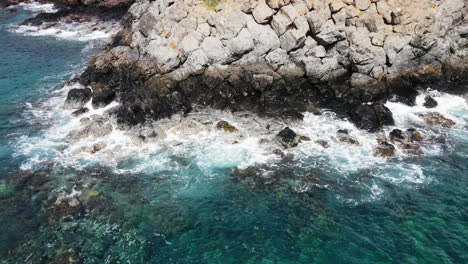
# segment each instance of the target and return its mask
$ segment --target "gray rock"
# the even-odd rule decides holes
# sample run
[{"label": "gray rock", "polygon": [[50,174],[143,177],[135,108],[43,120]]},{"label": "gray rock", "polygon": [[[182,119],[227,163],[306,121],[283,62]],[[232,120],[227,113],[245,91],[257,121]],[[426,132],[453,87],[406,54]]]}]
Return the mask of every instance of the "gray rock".
[{"label": "gray rock", "polygon": [[233,54],[237,55],[241,55],[246,53],[254,48],[254,42],[252,37],[247,28],[243,28],[240,32],[236,37],[232,39],[227,42],[227,47],[229,51]]},{"label": "gray rock", "polygon": [[271,18],[275,12],[264,2],[266,1],[259,1],[259,2],[252,12],[252,16],[254,17],[255,21],[261,24],[269,22]]},{"label": "gray rock", "polygon": [[388,5],[387,1],[379,1],[377,4],[377,10],[379,14],[383,17],[386,23],[391,24],[392,22],[392,10],[390,6]]},{"label": "gray rock", "polygon": [[154,59],[157,64],[164,68],[165,71],[169,71],[176,67],[180,64],[178,57],[179,54],[175,46],[171,47],[171,43],[159,36],[158,38],[150,42],[146,48],[147,53]]},{"label": "gray rock", "polygon": [[217,31],[221,34],[220,39],[230,39],[236,36],[246,26],[247,22],[247,15],[237,8],[231,10],[226,13],[219,13],[219,16],[214,23]]},{"label": "gray rock", "polygon": [[274,15],[271,22],[271,26],[278,36],[280,36],[286,32],[289,27],[293,22],[293,20],[288,16],[287,12],[283,11],[283,7],[279,12]]},{"label": "gray rock", "polygon": [[355,3],[356,7],[362,11],[364,11],[368,9],[371,3],[371,1],[369,0],[355,0]]},{"label": "gray rock", "polygon": [[323,45],[329,45],[334,43],[340,40],[342,40],[346,38],[345,32],[337,28],[333,22],[334,21],[328,20],[325,24],[323,28],[320,33],[316,35],[316,38],[319,43]]},{"label": "gray rock", "polygon": [[179,49],[185,53],[187,54],[194,50],[198,49],[199,47],[200,42],[198,38],[196,36],[195,38],[195,33],[191,34],[189,34],[184,37],[181,42],[179,46]]},{"label": "gray rock", "polygon": [[270,51],[278,49],[280,47],[280,43],[279,39],[277,35],[269,26],[265,25],[259,25],[253,19],[247,22],[247,28],[254,40],[255,48],[255,54],[261,55],[265,54]]},{"label": "gray rock", "polygon": [[311,30],[312,34],[316,34],[320,33],[325,26],[326,22],[331,18],[331,12],[325,2],[318,4],[318,9],[312,11],[307,14],[306,17],[309,23]]},{"label": "gray rock", "polygon": [[271,8],[276,9],[278,9],[284,6],[289,4],[290,2],[290,0],[266,0],[266,4]]},{"label": "gray rock", "polygon": [[208,37],[202,42],[201,47],[204,52],[209,60],[213,63],[225,62],[228,59],[229,55],[226,49],[218,38],[214,37]]},{"label": "gray rock", "polygon": [[75,139],[80,139],[92,136],[93,137],[102,137],[107,135],[111,133],[113,129],[113,128],[109,121],[99,116],[93,116],[90,121],[86,126],[85,128],[78,132],[76,132],[71,136]]}]

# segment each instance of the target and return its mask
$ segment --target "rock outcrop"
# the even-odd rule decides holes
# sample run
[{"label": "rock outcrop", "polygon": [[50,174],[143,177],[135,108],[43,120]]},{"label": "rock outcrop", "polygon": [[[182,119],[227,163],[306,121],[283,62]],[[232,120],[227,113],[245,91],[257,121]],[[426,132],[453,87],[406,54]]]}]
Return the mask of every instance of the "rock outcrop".
[{"label": "rock outcrop", "polygon": [[137,0],[122,21],[123,28],[108,51],[94,60],[92,64],[79,78],[83,85],[99,85],[117,93],[121,104],[117,117],[121,123],[136,124],[149,119],[164,118],[176,113],[187,113],[198,107],[208,106],[222,109],[255,111],[262,114],[280,114],[285,111],[306,111],[312,106],[327,107],[348,116],[358,127],[372,131],[394,122],[391,113],[382,103],[392,97],[412,105],[418,88],[426,88],[429,83],[432,88],[454,92],[465,91],[468,83],[468,5],[462,0],[439,1],[435,0],[372,0],[265,0],[254,1],[226,0],[213,7],[200,0]]}]

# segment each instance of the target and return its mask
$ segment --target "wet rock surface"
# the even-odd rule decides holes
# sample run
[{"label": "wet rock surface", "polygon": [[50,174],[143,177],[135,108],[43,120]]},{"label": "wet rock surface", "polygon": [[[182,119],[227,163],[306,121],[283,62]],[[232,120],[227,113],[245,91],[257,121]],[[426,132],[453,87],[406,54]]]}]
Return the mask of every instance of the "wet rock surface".
[{"label": "wet rock surface", "polygon": [[83,107],[91,98],[92,93],[91,89],[87,88],[82,88],[84,89],[72,89],[68,92],[66,100],[64,104],[64,108],[67,109],[79,109]]},{"label": "wet rock surface", "polygon": [[300,140],[298,135],[292,130],[288,127],[287,127],[282,130],[275,136],[275,140],[285,149],[297,146]]},{"label": "wet rock surface", "polygon": [[344,129],[341,129],[337,131],[336,136],[338,141],[341,142],[350,144],[355,145],[359,145],[359,143],[356,138],[351,135],[350,134],[348,130]]},{"label": "wet rock surface", "polygon": [[435,112],[431,112],[427,113],[422,113],[418,115],[429,125],[435,125],[440,126],[445,128],[449,128],[456,124],[455,123],[453,120],[452,120],[445,117],[439,113]]},{"label": "wet rock surface", "polygon": [[394,146],[391,144],[385,141],[381,141],[378,146],[375,148],[374,155],[384,157],[390,157],[394,156],[396,150]]}]

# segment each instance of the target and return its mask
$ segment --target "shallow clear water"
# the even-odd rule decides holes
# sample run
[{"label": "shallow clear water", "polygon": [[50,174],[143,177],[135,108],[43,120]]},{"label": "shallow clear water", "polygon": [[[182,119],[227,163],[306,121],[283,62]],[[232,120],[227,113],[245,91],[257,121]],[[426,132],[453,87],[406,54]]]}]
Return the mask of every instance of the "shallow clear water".
[{"label": "shallow clear water", "polygon": [[[465,99],[445,94],[434,94],[440,105],[436,110],[458,123],[450,129],[426,126],[416,114],[425,111],[419,96],[418,106],[410,108],[397,103],[389,103],[399,128],[415,127],[423,133],[422,156],[410,156],[397,149],[396,157],[391,159],[376,158],[372,155],[378,136],[359,131],[351,124],[328,113],[318,116],[306,113],[304,121],[268,120],[249,114],[232,114],[215,111],[195,113],[184,120],[164,120],[145,130],[164,131],[165,136],[156,141],[138,141],[131,135],[139,132],[116,129],[107,137],[72,140],[67,135],[80,127],[79,118],[72,118],[71,112],[60,107],[70,86],[65,81],[85,66],[91,55],[98,52],[99,40],[80,41],[54,34],[25,34],[12,26],[32,14],[27,10],[20,9],[13,15],[0,11],[0,198],[0,263],[45,263],[54,261],[79,259],[84,263],[466,263],[468,243],[468,132],[466,128],[468,109]],[[287,125],[313,140],[285,152],[286,158],[282,159],[272,153],[276,143],[270,141],[278,130]],[[230,135],[202,125],[197,121],[216,121],[226,119],[240,130]],[[335,130],[347,127],[360,143],[359,147],[335,141]],[[107,150],[92,154],[80,150],[97,142],[105,142]],[[326,149],[315,143],[316,139],[328,140],[330,147]],[[106,109],[93,109],[86,115],[103,114]],[[268,143],[259,144],[261,138]]]}]

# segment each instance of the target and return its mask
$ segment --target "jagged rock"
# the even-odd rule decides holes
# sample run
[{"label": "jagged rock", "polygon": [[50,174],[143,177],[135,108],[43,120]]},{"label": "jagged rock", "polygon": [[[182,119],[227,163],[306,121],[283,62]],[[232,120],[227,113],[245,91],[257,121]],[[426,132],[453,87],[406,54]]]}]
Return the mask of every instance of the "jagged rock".
[{"label": "jagged rock", "polygon": [[213,63],[222,62],[226,61],[228,59],[229,55],[219,38],[213,37],[208,37],[201,43],[201,48],[204,52],[209,60]]},{"label": "jagged rock", "polygon": [[280,43],[278,35],[276,34],[270,26],[266,25],[260,25],[256,23],[252,19],[247,24],[247,28],[254,40],[255,48],[254,52],[260,56],[270,51],[276,50],[280,47]]},{"label": "jagged rock", "polygon": [[387,94],[385,83],[378,80],[367,75],[359,73],[352,73],[350,83],[351,88],[351,92],[355,97],[360,99],[363,102],[373,102],[378,101],[384,99]]},{"label": "jagged rock", "polygon": [[321,31],[316,36],[317,41],[322,45],[326,45],[324,46],[330,45],[340,40],[342,40],[346,38],[345,32],[336,27],[332,20],[328,20],[322,27]]},{"label": "jagged rock", "polygon": [[307,19],[309,23],[311,31],[314,34],[319,34],[325,26],[327,22],[331,17],[331,12],[328,6],[325,2],[326,1],[321,1],[317,3],[317,6],[315,10],[309,12],[306,16]]},{"label": "jagged rock", "polygon": [[373,131],[392,122],[391,116],[382,104],[389,98],[402,101],[413,96],[419,88],[430,87],[452,91],[462,83],[468,83],[466,37],[468,33],[462,16],[466,6],[462,0],[442,1],[434,8],[427,8],[427,0],[401,1],[347,1],[333,0],[277,1],[238,3],[220,3],[215,10],[207,10],[205,6],[188,1],[175,0],[169,3],[157,1],[139,1],[132,6],[128,17],[123,22],[127,37],[125,41],[116,40],[117,46],[92,62],[80,79],[83,85],[87,86],[94,82],[109,86],[119,94],[119,110],[114,112],[118,121],[133,125],[144,122],[146,118],[161,119],[180,112],[187,113],[194,107],[206,106],[222,109],[255,111],[264,114],[280,114],[289,110],[306,109],[311,103],[347,114],[356,125]]},{"label": "jagged rock", "polygon": [[80,131],[78,132],[74,132],[72,136],[72,137],[76,139],[80,139],[85,138],[90,136],[97,137],[102,137],[107,135],[111,133],[113,129],[113,128],[109,121],[103,118],[99,117],[93,117],[92,119],[85,123],[86,127]]},{"label": "jagged rock", "polygon": [[412,128],[406,130],[406,141],[409,142],[422,141],[423,138],[420,132],[416,131],[416,129]]},{"label": "jagged rock", "polygon": [[100,143],[96,143],[92,145],[90,152],[93,154],[102,150],[106,148],[106,144],[102,142],[98,142]]},{"label": "jagged rock", "polygon": [[95,109],[99,108],[104,107],[110,103],[115,99],[116,95],[113,89],[106,85],[98,84],[94,84],[93,86],[92,84],[93,91],[92,100],[92,104]]},{"label": "jagged rock", "polygon": [[86,107],[83,107],[79,109],[73,112],[72,111],[72,115],[76,117],[88,112],[90,110]]},{"label": "jagged rock", "polygon": [[365,129],[371,132],[377,131],[381,126],[386,125],[393,125],[394,121],[391,111],[381,103],[377,103],[372,105],[356,105],[350,108],[348,113],[351,120],[355,123],[357,127],[361,129]]},{"label": "jagged rock", "polygon": [[435,112],[428,112],[430,113],[420,114],[418,115],[429,125],[436,125],[448,128],[449,128],[456,124],[455,123],[454,121],[445,117],[439,113]]},{"label": "jagged rock", "polygon": [[401,148],[404,152],[415,155],[421,155],[422,153],[422,151],[419,145],[413,144],[406,144],[406,143],[401,145]]},{"label": "jagged rock", "polygon": [[368,9],[371,4],[371,1],[369,0],[355,0],[355,3],[356,7],[362,11],[364,11]]},{"label": "jagged rock", "polygon": [[376,3],[377,7],[377,10],[379,14],[383,17],[386,23],[391,24],[392,22],[392,11],[390,7],[387,2],[388,1],[380,1]]},{"label": "jagged rock", "polygon": [[291,18],[289,15],[288,10],[286,7],[280,9],[280,11],[276,13],[273,17],[271,22],[271,26],[275,33],[279,36],[283,35],[294,21],[295,17]]},{"label": "jagged rock", "polygon": [[253,39],[247,28],[243,28],[237,36],[229,41],[228,42],[227,47],[231,52],[233,54],[237,55],[241,55],[246,53],[254,48],[254,44]]},{"label": "jagged rock", "polygon": [[234,132],[238,131],[237,128],[233,126],[226,121],[221,121],[216,124],[216,128],[220,130],[224,130],[226,132]]},{"label": "jagged rock", "polygon": [[218,17],[214,24],[216,28],[217,32],[219,32],[221,39],[231,39],[237,35],[246,25],[247,21],[247,15],[238,8],[233,9],[228,11],[222,15]]},{"label": "jagged rock", "polygon": [[336,13],[343,9],[346,5],[340,0],[331,0],[329,6],[330,4],[330,9],[332,13]]},{"label": "jagged rock", "polygon": [[297,134],[292,130],[288,127],[286,127],[278,133],[275,137],[276,141],[285,149],[297,146],[299,142],[299,138]]},{"label": "jagged rock", "polygon": [[423,106],[427,108],[433,108],[437,106],[438,104],[436,100],[431,97],[432,96],[427,95],[424,100]]},{"label": "jagged rock", "polygon": [[267,5],[265,1],[259,1],[259,2],[252,12],[252,16],[254,17],[255,21],[261,24],[263,24],[269,22],[274,13],[274,10],[273,10]]},{"label": "jagged rock", "polygon": [[278,9],[284,6],[289,4],[290,2],[290,0],[266,0],[266,4],[271,8],[276,9]]},{"label": "jagged rock", "polygon": [[355,145],[359,145],[359,142],[355,138],[350,135],[348,130],[344,129],[339,129],[341,130],[337,130],[337,132],[336,136],[339,142],[341,142]]},{"label": "jagged rock", "polygon": [[81,108],[91,99],[91,95],[92,95],[91,89],[87,88],[83,88],[85,89],[72,89],[68,92],[66,100],[64,104],[64,108],[67,109],[77,109]]},{"label": "jagged rock", "polygon": [[327,141],[323,140],[316,140],[315,142],[320,145],[324,148],[328,148],[329,146]]},{"label": "jagged rock", "polygon": [[394,144],[397,142],[403,142],[405,140],[405,136],[403,135],[403,131],[399,129],[395,129],[391,131],[389,135],[390,142]]},{"label": "jagged rock", "polygon": [[375,156],[388,157],[394,156],[395,152],[396,151],[394,146],[391,144],[385,141],[382,141],[375,149],[374,154]]}]

